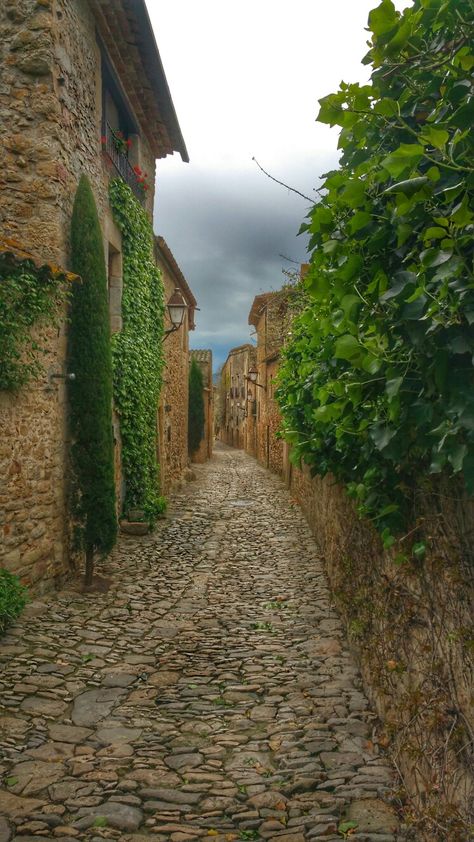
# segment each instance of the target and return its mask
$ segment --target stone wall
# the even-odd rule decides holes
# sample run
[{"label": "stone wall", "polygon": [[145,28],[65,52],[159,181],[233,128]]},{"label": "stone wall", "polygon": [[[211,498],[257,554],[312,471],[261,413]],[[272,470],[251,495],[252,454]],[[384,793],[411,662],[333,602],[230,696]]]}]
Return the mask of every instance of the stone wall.
[{"label": "stone wall", "polygon": [[348,636],[359,658],[367,692],[382,721],[378,740],[381,749],[390,753],[399,768],[408,794],[407,814],[418,827],[419,839],[425,839],[423,825],[428,815],[440,824],[440,836],[429,836],[430,840],[465,840],[474,793],[474,721],[473,714],[474,670],[472,646],[474,531],[474,501],[468,501],[456,485],[442,482],[432,493],[419,496],[413,534],[406,541],[428,537],[429,549],[424,559],[398,563],[396,551],[384,551],[379,536],[369,521],[359,519],[352,501],[331,477],[312,477],[307,466],[300,470],[291,464],[288,445],[275,438],[276,414],[271,424],[259,426],[259,461],[282,476],[296,502],[300,505],[320,547],[336,604],[346,623]]},{"label": "stone wall", "polygon": [[[69,231],[73,202],[80,175],[85,172],[92,183],[104,235],[105,255],[109,260],[109,245],[119,254],[121,247],[120,235],[113,222],[107,199],[111,171],[100,147],[102,102],[101,65],[95,22],[86,0],[6,0],[0,4],[0,223],[3,235],[12,238],[39,260],[69,268]],[[65,373],[65,317],[63,327],[42,337],[46,351],[44,376],[17,395],[0,394],[0,439],[2,474],[0,493],[0,520],[5,522],[5,532],[0,548],[0,564],[17,573],[36,591],[46,590],[70,571],[66,517],[68,449],[67,410],[64,381],[48,382],[47,371]],[[144,139],[140,146],[141,164],[154,184],[154,158]],[[116,428],[116,467],[120,466],[119,434]],[[146,204],[151,213],[153,198],[151,190]],[[117,490],[120,496],[120,473],[117,469]]]},{"label": "stone wall", "polygon": [[[160,400],[159,421],[160,445],[159,450],[160,478],[161,492],[167,495],[180,478],[188,463],[188,409],[189,387],[189,328],[188,317],[186,313],[182,327],[172,333],[164,340],[165,366],[163,377],[163,386]],[[165,301],[169,300],[176,287],[176,281],[165,261],[158,258],[157,262],[162,271],[164,286]]]},{"label": "stone wall", "polygon": [[[59,204],[65,191],[66,173],[60,165],[60,106],[55,93],[53,77],[56,21],[51,5],[8,0],[0,6],[0,31],[2,80],[0,90],[0,220],[3,234],[16,240],[42,261],[51,261],[64,266],[66,257]],[[15,396],[4,393],[0,394],[0,444],[2,459],[0,502],[4,531],[0,548],[0,564],[19,575],[34,591],[48,589],[67,569],[64,528],[65,498],[64,485],[65,443],[65,388],[62,381],[54,380],[50,386],[46,374],[35,383]],[[51,330],[42,335],[42,346],[46,348],[45,370],[60,372],[64,369],[65,337]]]},{"label": "stone wall", "polygon": [[367,691],[382,720],[380,745],[391,753],[400,769],[422,832],[423,815],[431,815],[447,830],[435,839],[463,839],[474,794],[472,621],[473,613],[473,564],[474,502],[465,500],[460,489],[447,482],[419,500],[418,522],[424,525],[418,536],[428,535],[430,548],[424,560],[396,564],[396,552],[384,552],[378,535],[368,522],[360,519],[345,492],[330,478],[311,478],[307,468],[301,471],[293,467],[289,470],[291,491],[303,510],[320,546],[337,604],[346,622],[349,636],[358,652]]},{"label": "stone wall", "polygon": [[[334,598],[345,621],[349,638],[359,657],[367,691],[382,723],[378,738],[381,750],[390,752],[402,774],[408,794],[407,815],[417,827],[416,838],[425,839],[424,824],[430,827],[430,840],[461,842],[468,837],[469,808],[474,802],[474,719],[473,715],[474,671],[472,644],[474,533],[474,500],[468,501],[456,483],[442,481],[430,492],[419,493],[411,532],[396,550],[386,552],[371,522],[359,519],[353,503],[331,477],[312,477],[307,466],[300,470],[291,464],[289,446],[276,436],[281,421],[273,386],[278,367],[278,354],[288,328],[277,293],[258,297],[250,316],[257,331],[257,353],[259,381],[265,388],[257,390],[257,457],[260,463],[280,475],[301,507],[321,549]],[[399,561],[400,550],[409,550],[411,541],[427,539],[428,551],[423,559]],[[439,835],[433,835],[431,829],[439,825]]]},{"label": "stone wall", "polygon": [[[60,582],[69,569],[65,523],[65,510],[64,467],[66,455],[65,403],[66,399],[64,380],[49,380],[46,374],[29,388],[22,391],[18,396],[0,392],[0,558],[0,566],[20,576],[33,592],[42,593]],[[64,356],[64,331],[59,338],[56,331],[50,330],[37,335],[38,340],[50,349],[44,360],[46,371],[58,372],[58,360]]]}]

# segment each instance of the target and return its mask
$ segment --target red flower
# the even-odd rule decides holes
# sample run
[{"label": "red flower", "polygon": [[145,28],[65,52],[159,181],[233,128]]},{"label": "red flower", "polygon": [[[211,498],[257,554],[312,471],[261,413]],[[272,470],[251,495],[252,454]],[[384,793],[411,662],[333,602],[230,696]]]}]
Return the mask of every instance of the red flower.
[{"label": "red flower", "polygon": [[100,140],[101,144],[105,145],[107,141],[107,140],[106,136],[101,136]]},{"label": "red flower", "polygon": [[141,169],[137,164],[133,169],[136,175],[140,176],[142,173]]},{"label": "red flower", "polygon": [[129,139],[127,139],[126,143],[128,148],[130,148],[132,145],[132,141]]}]

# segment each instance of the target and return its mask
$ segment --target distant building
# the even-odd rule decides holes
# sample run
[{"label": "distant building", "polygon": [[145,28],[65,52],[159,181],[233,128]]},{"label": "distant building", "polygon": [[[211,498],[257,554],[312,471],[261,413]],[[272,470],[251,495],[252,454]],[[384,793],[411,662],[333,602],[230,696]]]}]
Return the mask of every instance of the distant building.
[{"label": "distant building", "polygon": [[[178,289],[187,305],[182,325],[179,329],[168,334],[164,341],[165,368],[163,374],[163,384],[158,413],[160,482],[161,492],[167,495],[188,465],[188,428],[189,332],[195,328],[194,316],[197,303],[170,249],[163,237],[155,237],[155,259],[162,272],[165,302],[169,300],[174,291]],[[166,330],[171,327],[167,314],[165,325]]]},{"label": "distant building", "polygon": [[278,435],[281,423],[280,411],[275,398],[276,383],[280,354],[290,328],[296,291],[294,287],[286,287],[281,290],[262,294],[255,297],[249,315],[248,322],[256,329],[257,339],[256,359],[258,375],[255,391],[256,406],[255,410],[256,426],[254,447],[246,447],[247,452],[255,456],[262,465],[277,473],[284,473],[288,465],[288,447]]},{"label": "distant building", "polygon": [[193,454],[192,461],[198,463],[203,463],[212,457],[214,435],[213,384],[212,359],[212,351],[208,349],[203,350],[199,349],[190,351],[190,359],[194,359],[201,371],[203,379],[204,414],[205,416],[203,434],[199,449]]},{"label": "distant building", "polygon": [[256,363],[256,348],[248,342],[231,350],[222,368],[220,380],[220,398],[221,404],[219,437],[221,441],[237,448],[243,448],[248,452],[254,454],[256,447],[255,431],[256,395],[257,388],[251,383],[248,376],[249,372]]}]

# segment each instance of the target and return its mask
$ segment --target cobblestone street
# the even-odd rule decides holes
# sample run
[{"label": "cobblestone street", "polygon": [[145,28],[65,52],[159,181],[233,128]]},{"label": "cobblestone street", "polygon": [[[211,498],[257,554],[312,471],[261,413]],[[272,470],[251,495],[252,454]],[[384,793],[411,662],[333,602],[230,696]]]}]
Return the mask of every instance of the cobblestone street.
[{"label": "cobblestone street", "polygon": [[374,720],[330,597],[315,544],[298,508],[292,505],[283,483],[241,452],[218,446],[211,463],[196,467],[197,478],[174,496],[167,517],[150,537],[121,539],[120,547],[98,572],[112,580],[108,592],[85,595],[69,588],[33,604],[0,642],[1,745],[0,842],[61,838],[65,840],[115,838],[130,841],[185,842],[208,837],[218,841],[264,839],[295,842],[342,839],[353,821],[350,839],[389,842],[399,838],[395,812],[382,798],[397,784],[390,766],[370,740]]}]

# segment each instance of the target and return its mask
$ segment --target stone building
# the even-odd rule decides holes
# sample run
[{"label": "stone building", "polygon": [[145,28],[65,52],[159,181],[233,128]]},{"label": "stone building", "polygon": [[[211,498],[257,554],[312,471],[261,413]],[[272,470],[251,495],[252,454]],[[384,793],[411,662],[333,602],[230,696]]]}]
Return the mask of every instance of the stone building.
[{"label": "stone building", "polygon": [[[31,254],[35,261],[68,268],[70,224],[73,202],[80,176],[86,173],[93,188],[103,234],[109,281],[111,330],[121,330],[120,304],[122,279],[121,236],[112,219],[108,198],[109,178],[119,176],[126,181],[152,217],[155,160],[177,151],[185,162],[188,158],[144,0],[21,0],[2,0],[0,7],[0,188],[0,223],[3,236]],[[45,376],[17,394],[0,393],[0,456],[2,480],[0,521],[8,519],[9,528],[0,545],[0,564],[17,573],[36,591],[46,590],[69,570],[66,534],[66,470],[68,449],[64,377],[66,339],[65,320],[60,331],[50,330],[42,341],[47,350]],[[116,423],[117,465],[120,461],[119,431]]]},{"label": "stone building", "polygon": [[249,379],[249,371],[256,365],[256,348],[248,342],[231,350],[221,371],[220,384],[221,413],[219,438],[225,443],[238,448],[242,448],[253,455],[256,451],[255,431],[256,393],[258,389]]},{"label": "stone building", "polygon": [[[164,342],[165,365],[158,417],[159,429],[159,448],[160,482],[162,493],[167,494],[179,479],[188,464],[188,429],[189,331],[195,328],[194,316],[197,303],[175,259],[164,238],[160,236],[155,239],[155,259],[162,272],[165,301],[169,300],[174,291],[178,289],[187,306],[183,320],[179,329],[169,333]],[[168,316],[165,328],[170,331],[171,325]]]},{"label": "stone building", "polygon": [[214,420],[213,397],[214,393],[213,382],[212,359],[212,351],[208,349],[198,349],[190,351],[190,360],[194,358],[200,369],[203,377],[204,417],[204,426],[202,439],[199,449],[192,455],[192,461],[198,463],[203,463],[212,457],[214,434]]},{"label": "stone building", "polygon": [[255,328],[257,337],[256,364],[258,375],[255,387],[255,439],[252,447],[247,444],[246,450],[257,458],[262,465],[277,473],[282,473],[288,463],[288,448],[278,436],[281,420],[279,409],[275,399],[276,379],[281,351],[290,327],[292,312],[291,304],[295,297],[295,288],[286,286],[283,290],[261,294],[255,297],[249,315],[248,323]]}]

